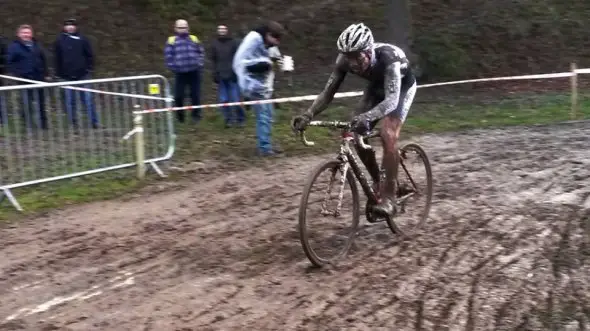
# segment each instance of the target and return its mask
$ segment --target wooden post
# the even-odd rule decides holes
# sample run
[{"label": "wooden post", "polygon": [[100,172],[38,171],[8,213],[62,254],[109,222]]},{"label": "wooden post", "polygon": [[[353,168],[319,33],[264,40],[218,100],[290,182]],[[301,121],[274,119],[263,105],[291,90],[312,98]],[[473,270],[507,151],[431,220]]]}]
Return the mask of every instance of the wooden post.
[{"label": "wooden post", "polygon": [[572,120],[576,119],[578,110],[578,76],[576,71],[577,67],[576,63],[571,63],[571,67],[570,68],[572,73],[571,80],[571,111],[570,116],[571,120]]}]

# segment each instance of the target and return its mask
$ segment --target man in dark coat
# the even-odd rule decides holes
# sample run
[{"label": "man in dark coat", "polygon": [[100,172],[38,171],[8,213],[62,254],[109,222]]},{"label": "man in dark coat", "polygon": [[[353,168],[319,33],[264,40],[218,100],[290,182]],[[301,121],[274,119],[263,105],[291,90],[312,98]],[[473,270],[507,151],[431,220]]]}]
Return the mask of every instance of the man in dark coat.
[{"label": "man in dark coat", "polygon": [[[5,75],[6,73],[6,62],[7,44],[4,37],[0,36],[0,75]],[[0,80],[0,86],[4,85],[3,84],[3,80],[1,78]]]},{"label": "man in dark coat", "polygon": [[[41,82],[48,80],[48,68],[45,53],[41,46],[33,37],[33,28],[29,25],[21,25],[17,31],[17,39],[12,42],[7,49],[6,64],[7,72],[16,77]],[[45,111],[45,95],[43,87],[38,89],[23,89],[22,110],[21,116],[28,127],[32,127],[34,122],[34,113],[32,105],[35,101],[38,106],[39,123],[41,128],[47,129],[47,119]],[[32,84],[27,82],[22,82],[19,84]]]},{"label": "man in dark coat", "polygon": [[[227,26],[220,24],[217,28],[217,38],[212,42],[211,46],[210,57],[213,64],[213,76],[215,82],[218,86],[218,99],[220,103],[240,102],[240,93],[236,75],[232,67],[233,59],[240,42],[229,35]],[[245,114],[244,109],[240,106],[234,106],[228,107],[227,106],[220,108],[225,118],[225,124],[227,128],[234,124],[238,126],[243,126],[245,119]]]},{"label": "man in dark coat", "polygon": [[[78,81],[91,79],[91,74],[94,69],[94,54],[90,42],[84,36],[79,33],[77,23],[75,19],[68,19],[64,21],[63,31],[57,38],[54,45],[55,59],[55,67],[56,75],[60,80],[69,81]],[[76,93],[80,93],[80,98],[83,102],[87,111],[90,124],[94,128],[98,128],[99,122],[94,102],[94,96],[92,92],[84,91],[78,91],[65,88],[65,107],[70,120],[74,126],[78,126],[77,116]],[[73,85],[79,87],[91,88],[91,86],[85,85]]]}]

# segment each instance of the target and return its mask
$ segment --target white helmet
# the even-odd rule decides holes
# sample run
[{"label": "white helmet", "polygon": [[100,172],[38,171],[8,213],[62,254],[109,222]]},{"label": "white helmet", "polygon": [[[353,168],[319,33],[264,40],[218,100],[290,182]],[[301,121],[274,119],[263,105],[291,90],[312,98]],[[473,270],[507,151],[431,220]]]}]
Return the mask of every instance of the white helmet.
[{"label": "white helmet", "polygon": [[366,26],[362,22],[357,24],[353,24],[346,28],[340,35],[337,41],[337,46],[340,52],[344,53],[365,50],[369,49],[373,46],[374,40],[371,30]]}]

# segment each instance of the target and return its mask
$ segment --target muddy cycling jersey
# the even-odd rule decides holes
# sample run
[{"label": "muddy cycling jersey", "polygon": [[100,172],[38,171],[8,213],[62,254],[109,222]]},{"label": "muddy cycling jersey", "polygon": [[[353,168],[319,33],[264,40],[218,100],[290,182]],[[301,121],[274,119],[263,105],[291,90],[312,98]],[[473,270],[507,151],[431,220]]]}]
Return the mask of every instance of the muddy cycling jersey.
[{"label": "muddy cycling jersey", "polygon": [[347,73],[352,73],[365,79],[369,82],[364,94],[363,99],[357,113],[362,112],[367,120],[374,122],[390,114],[397,115],[403,122],[406,116],[414,96],[416,88],[416,81],[410,67],[409,62],[404,51],[395,45],[384,43],[375,43],[371,51],[370,66],[363,72],[355,72],[343,54],[339,55],[336,61],[335,67],[325,87],[308,111],[314,116],[324,110],[333,99],[333,95],[337,92]]}]

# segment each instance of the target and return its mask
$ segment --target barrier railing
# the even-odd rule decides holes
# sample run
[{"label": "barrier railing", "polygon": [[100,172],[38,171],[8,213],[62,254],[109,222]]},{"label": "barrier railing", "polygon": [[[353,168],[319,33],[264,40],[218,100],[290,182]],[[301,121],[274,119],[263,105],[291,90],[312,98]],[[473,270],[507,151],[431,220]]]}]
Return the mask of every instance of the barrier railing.
[{"label": "barrier railing", "polygon": [[131,110],[147,107],[168,107],[173,100],[169,96],[170,87],[167,79],[160,75],[147,75],[119,78],[47,83],[6,76],[0,78],[13,85],[0,87],[0,201],[6,197],[16,209],[23,210],[10,190],[20,187],[136,166],[138,147],[142,152],[142,169],[147,163],[161,176],[165,176],[156,163],[171,158],[175,148],[175,139],[173,121],[170,113],[151,116],[142,122],[142,144],[129,144],[126,135],[134,126]]}]

